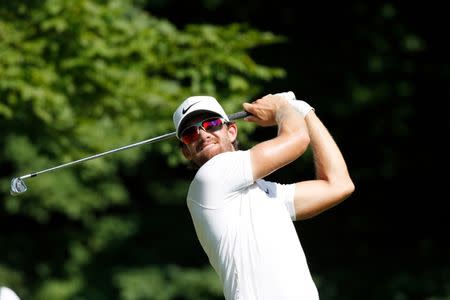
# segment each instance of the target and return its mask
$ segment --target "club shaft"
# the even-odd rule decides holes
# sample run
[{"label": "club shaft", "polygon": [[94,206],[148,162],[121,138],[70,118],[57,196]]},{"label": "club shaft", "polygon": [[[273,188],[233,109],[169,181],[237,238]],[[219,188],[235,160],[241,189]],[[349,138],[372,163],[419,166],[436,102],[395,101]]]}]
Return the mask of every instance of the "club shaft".
[{"label": "club shaft", "polygon": [[37,176],[37,175],[48,172],[67,167],[94,159],[107,155],[125,150],[146,144],[164,140],[170,138],[175,137],[176,133],[172,132],[153,138],[149,139],[139,142],[114,149],[100,153],[87,157],[74,161],[43,170],[18,177],[21,179],[24,179]]},{"label": "club shaft", "polygon": [[[63,164],[50,168],[24,175],[19,177],[21,179],[25,179],[37,176],[37,175],[48,172],[67,167],[71,166],[110,154],[115,153],[132,148],[146,144],[152,143],[172,138],[176,136],[176,132],[173,132],[165,134],[156,137],[139,142],[128,145],[114,149],[100,153],[87,157],[74,161]],[[234,120],[238,119],[243,118],[249,115],[246,111],[241,111],[228,116],[230,120]]]}]

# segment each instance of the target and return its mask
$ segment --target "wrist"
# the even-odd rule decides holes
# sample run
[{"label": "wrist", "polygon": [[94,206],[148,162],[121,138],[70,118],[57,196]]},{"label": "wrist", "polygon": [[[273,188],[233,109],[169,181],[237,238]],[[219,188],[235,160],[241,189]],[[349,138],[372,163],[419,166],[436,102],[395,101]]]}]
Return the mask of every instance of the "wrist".
[{"label": "wrist", "polygon": [[296,98],[295,94],[291,91],[286,92],[277,93],[274,95],[280,96],[285,99],[288,100],[295,100]]},{"label": "wrist", "polygon": [[279,124],[291,114],[293,113],[293,108],[290,104],[288,100],[284,100],[280,102],[279,101],[275,114],[275,121],[278,125]]},{"label": "wrist", "polygon": [[304,118],[310,111],[314,111],[314,108],[312,107],[306,102],[302,100],[289,100],[289,102]]}]

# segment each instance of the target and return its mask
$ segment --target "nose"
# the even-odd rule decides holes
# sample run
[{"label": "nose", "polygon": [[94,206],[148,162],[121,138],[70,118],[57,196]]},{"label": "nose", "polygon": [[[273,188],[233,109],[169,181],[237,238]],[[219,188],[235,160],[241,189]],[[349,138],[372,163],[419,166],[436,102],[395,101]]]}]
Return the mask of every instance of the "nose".
[{"label": "nose", "polygon": [[199,127],[198,130],[199,137],[203,139],[208,137],[210,135],[203,127]]}]

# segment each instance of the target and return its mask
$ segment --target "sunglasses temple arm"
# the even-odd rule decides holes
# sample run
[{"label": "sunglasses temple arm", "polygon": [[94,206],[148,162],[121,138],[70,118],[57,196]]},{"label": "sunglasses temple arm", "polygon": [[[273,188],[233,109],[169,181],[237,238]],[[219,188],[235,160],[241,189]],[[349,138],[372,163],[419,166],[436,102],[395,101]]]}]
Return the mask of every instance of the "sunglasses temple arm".
[{"label": "sunglasses temple arm", "polygon": [[228,117],[230,121],[244,118],[250,115],[251,115],[251,114],[245,111],[242,111],[228,115]]}]

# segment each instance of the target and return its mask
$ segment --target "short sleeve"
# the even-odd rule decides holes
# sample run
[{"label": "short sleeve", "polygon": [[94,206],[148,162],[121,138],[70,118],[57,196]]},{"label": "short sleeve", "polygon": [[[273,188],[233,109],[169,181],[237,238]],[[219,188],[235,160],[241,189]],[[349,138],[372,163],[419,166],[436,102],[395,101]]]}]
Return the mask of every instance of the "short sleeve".
[{"label": "short sleeve", "polygon": [[281,186],[284,192],[283,195],[283,200],[288,211],[291,217],[292,221],[296,221],[296,216],[294,202],[295,184],[277,184]]},{"label": "short sleeve", "polygon": [[254,182],[252,172],[250,153],[247,149],[246,151],[235,151],[222,153],[212,158],[199,169],[192,182],[189,189],[187,200],[195,203],[205,208],[214,209],[222,207],[224,204],[242,189],[246,188]]},{"label": "short sleeve", "polygon": [[271,198],[275,198],[279,201],[283,203],[291,218],[294,222],[296,220],[296,216],[294,202],[295,184],[284,184],[263,180],[261,179],[256,182],[259,187]]}]

